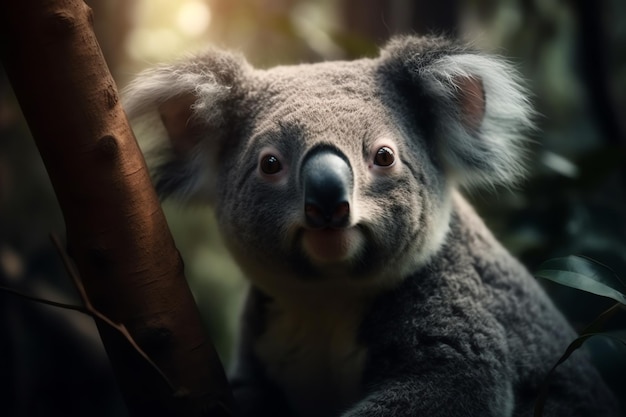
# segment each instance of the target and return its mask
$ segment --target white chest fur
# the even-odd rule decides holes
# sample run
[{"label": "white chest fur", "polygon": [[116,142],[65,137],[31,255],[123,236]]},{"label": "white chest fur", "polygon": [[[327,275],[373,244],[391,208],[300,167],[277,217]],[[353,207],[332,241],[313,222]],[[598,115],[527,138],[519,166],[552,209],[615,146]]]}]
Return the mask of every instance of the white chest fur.
[{"label": "white chest fur", "polygon": [[300,417],[326,415],[331,411],[347,406],[358,398],[366,351],[364,347],[357,344],[356,337],[366,304],[363,300],[346,299],[340,296],[312,297],[304,302],[287,306],[274,302],[268,306],[267,314],[266,331],[255,343],[255,352],[264,364],[269,377],[281,387],[290,404]]}]

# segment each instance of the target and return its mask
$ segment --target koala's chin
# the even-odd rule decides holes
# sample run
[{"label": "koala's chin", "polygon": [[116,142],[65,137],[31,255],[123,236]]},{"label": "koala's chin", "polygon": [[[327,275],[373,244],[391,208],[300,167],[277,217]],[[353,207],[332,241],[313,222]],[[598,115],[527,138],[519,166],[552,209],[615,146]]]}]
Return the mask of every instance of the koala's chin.
[{"label": "koala's chin", "polygon": [[[388,254],[375,237],[374,231],[363,225],[358,224],[345,228],[301,229],[297,234],[289,252],[289,271],[285,275],[291,282],[304,282],[308,285],[316,284],[320,290],[335,288],[357,288],[374,290],[392,287],[403,278],[396,269],[389,271]],[[410,258],[396,259],[396,265],[415,265],[414,259]]]},{"label": "koala's chin", "polygon": [[351,263],[362,252],[364,245],[364,238],[363,234],[357,226],[346,228],[305,229],[301,234],[301,244],[304,252],[311,262],[315,265],[323,267],[339,264]]}]

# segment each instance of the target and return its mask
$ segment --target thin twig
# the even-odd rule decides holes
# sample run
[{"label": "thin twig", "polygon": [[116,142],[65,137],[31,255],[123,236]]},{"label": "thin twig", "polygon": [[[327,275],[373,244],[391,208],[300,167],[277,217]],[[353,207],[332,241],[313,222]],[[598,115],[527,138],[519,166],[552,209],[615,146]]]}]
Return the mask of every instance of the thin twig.
[{"label": "thin twig", "polygon": [[56,307],[69,310],[77,311],[87,315],[92,315],[87,309],[82,306],[80,306],[48,300],[23,293],[15,289],[4,286],[0,286],[0,291],[14,295],[31,301]]},{"label": "thin twig", "polygon": [[50,237],[62,260],[66,270],[77,289],[85,306],[85,311],[81,311],[107,325],[121,334],[136,351],[162,378],[174,393],[178,390],[160,368],[156,365],[136,342],[123,324],[114,322],[106,316],[93,307],[87,295],[84,287],[78,273],[75,269],[73,263],[62,246],[61,242],[55,234],[51,234]]}]

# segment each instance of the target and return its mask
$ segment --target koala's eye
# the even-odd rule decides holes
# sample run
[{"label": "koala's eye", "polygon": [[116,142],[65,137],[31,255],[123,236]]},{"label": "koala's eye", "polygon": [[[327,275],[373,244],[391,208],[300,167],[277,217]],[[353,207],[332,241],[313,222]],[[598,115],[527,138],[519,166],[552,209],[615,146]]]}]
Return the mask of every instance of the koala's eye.
[{"label": "koala's eye", "polygon": [[384,146],[379,149],[376,154],[374,158],[374,163],[379,166],[386,167],[391,166],[395,161],[395,155],[392,149],[388,147]]},{"label": "koala's eye", "polygon": [[279,160],[276,156],[270,154],[263,157],[260,162],[260,167],[262,172],[269,175],[276,174],[282,170],[282,165]]}]

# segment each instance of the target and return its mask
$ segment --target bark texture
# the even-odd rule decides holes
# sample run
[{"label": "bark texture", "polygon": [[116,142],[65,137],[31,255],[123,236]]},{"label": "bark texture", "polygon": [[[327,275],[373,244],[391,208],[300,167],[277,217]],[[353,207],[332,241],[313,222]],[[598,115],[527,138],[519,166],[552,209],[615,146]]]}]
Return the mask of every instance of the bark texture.
[{"label": "bark texture", "polygon": [[139,150],[120,103],[116,87],[107,67],[93,32],[91,11],[81,0],[4,0],[0,5],[0,25],[2,61],[49,174],[65,219],[69,254],[73,258],[93,306],[113,321],[122,324],[168,378],[169,384],[115,331],[99,322],[99,330],[132,415],[176,416],[228,415],[232,402],[222,366],[204,328],[184,275],[182,262],[174,244]]}]

